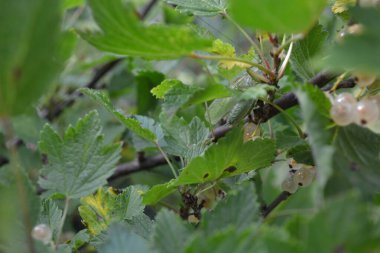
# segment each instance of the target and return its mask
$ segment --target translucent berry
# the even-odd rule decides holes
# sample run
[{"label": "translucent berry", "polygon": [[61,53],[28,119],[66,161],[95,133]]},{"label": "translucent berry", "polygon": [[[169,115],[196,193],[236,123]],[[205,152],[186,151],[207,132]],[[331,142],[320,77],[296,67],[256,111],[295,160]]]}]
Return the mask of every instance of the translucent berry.
[{"label": "translucent berry", "polygon": [[49,226],[45,224],[37,224],[33,229],[31,233],[32,237],[37,240],[41,241],[45,244],[49,243],[51,241],[52,237],[52,232]]},{"label": "translucent berry", "polygon": [[376,76],[363,73],[355,73],[355,78],[356,76],[358,86],[361,87],[367,87],[371,85],[375,82],[376,78]]},{"label": "translucent berry", "polygon": [[348,27],[348,31],[349,33],[354,35],[358,35],[362,34],[364,29],[363,25],[359,24],[355,24],[353,25],[352,25]]},{"label": "translucent berry", "polygon": [[355,106],[352,105],[348,103],[334,103],[331,108],[330,111],[330,116],[337,125],[341,126],[345,126],[355,122],[356,117],[356,113]]},{"label": "translucent berry", "polygon": [[315,175],[314,171],[312,169],[304,167],[303,167],[297,171],[294,175],[294,182],[300,186],[306,186],[310,185]]},{"label": "translucent berry", "polygon": [[358,103],[356,107],[357,115],[357,123],[360,125],[364,126],[371,125],[376,122],[379,118],[380,112],[376,102],[373,100],[368,99],[364,99]]},{"label": "translucent berry", "polygon": [[351,104],[351,105],[355,106],[357,102],[355,97],[351,94],[346,92],[344,92],[340,94],[335,98],[334,102],[339,103]]},{"label": "translucent berry", "polygon": [[298,186],[296,182],[294,180],[292,176],[287,178],[282,182],[281,188],[282,186],[282,190],[288,192],[292,194],[296,192],[298,188]]}]

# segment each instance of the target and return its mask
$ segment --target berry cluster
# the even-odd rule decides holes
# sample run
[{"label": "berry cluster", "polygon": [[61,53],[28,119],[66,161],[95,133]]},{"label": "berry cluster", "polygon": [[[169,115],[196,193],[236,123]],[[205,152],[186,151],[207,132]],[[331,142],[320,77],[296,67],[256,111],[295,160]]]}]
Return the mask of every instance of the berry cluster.
[{"label": "berry cluster", "polygon": [[293,159],[292,158],[289,162],[289,175],[282,183],[282,190],[288,192],[292,194],[295,193],[300,186],[303,187],[309,186],[312,182],[316,174],[316,171],[314,166],[296,163],[297,162]]},{"label": "berry cluster", "polygon": [[[362,126],[370,126],[377,122],[380,118],[380,101],[379,96],[367,97],[358,101],[356,99],[352,94],[348,93],[340,93],[332,102],[332,107],[330,111],[330,115],[333,120],[337,125],[342,126],[346,126],[352,123],[355,123]],[[364,88],[369,86],[375,82],[376,77],[361,74],[357,74],[356,77],[358,86]]]}]

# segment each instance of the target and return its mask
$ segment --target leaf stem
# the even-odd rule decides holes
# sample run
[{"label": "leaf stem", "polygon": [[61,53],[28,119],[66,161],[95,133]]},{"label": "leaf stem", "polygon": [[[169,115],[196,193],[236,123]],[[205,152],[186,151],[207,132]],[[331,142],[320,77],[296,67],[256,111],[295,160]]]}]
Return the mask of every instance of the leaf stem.
[{"label": "leaf stem", "polygon": [[273,72],[260,64],[247,60],[239,58],[233,57],[228,57],[216,55],[202,55],[194,53],[189,56],[196,59],[214,60],[221,61],[232,61],[244,63],[252,67],[255,67],[267,74],[274,79],[275,79],[275,75],[272,73]]},{"label": "leaf stem", "polygon": [[58,230],[56,239],[55,241],[56,245],[58,245],[60,236],[61,236],[63,228],[66,218],[68,212],[70,199],[67,197],[65,197],[64,207],[62,216]]},{"label": "leaf stem", "polygon": [[339,85],[343,80],[345,77],[347,73],[346,71],[345,73],[341,74],[337,79],[333,86],[330,90],[331,93],[332,91],[335,95],[335,92]]},{"label": "leaf stem", "polygon": [[258,74],[251,69],[247,69],[246,71],[248,74],[249,75],[255,80],[259,82],[261,82],[269,84],[270,82],[267,78],[263,76]]},{"label": "leaf stem", "polygon": [[226,19],[230,21],[243,35],[250,43],[258,53],[260,58],[269,70],[270,68],[270,66],[263,53],[259,46],[257,44],[242,27],[231,18],[227,13],[228,12],[224,12],[223,15]]},{"label": "leaf stem", "polygon": [[289,45],[294,42],[295,42],[304,38],[304,35],[302,34],[297,34],[293,36],[289,39],[282,43],[280,47],[278,47],[274,53],[275,57],[276,56],[280,55],[283,50]]},{"label": "leaf stem", "polygon": [[177,173],[173,165],[165,152],[156,141],[155,145],[156,143],[156,146],[164,157],[167,163],[171,169],[173,174],[175,178],[179,178],[178,177]]},{"label": "leaf stem", "polygon": [[285,117],[296,129],[300,138],[304,139],[305,137],[304,133],[292,117],[284,110],[279,106],[274,103],[271,102],[271,101],[264,99],[260,99],[269,104],[282,113]]}]

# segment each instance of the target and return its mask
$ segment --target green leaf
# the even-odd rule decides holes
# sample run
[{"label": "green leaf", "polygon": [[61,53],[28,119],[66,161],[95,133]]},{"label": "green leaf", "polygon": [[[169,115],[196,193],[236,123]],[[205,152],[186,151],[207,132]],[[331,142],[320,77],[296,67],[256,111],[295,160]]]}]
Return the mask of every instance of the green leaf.
[{"label": "green leaf", "polygon": [[[228,114],[228,112],[232,110],[232,109],[235,105],[237,101],[238,100],[234,97],[230,97],[228,98],[218,99],[213,101],[209,107],[208,107],[211,124],[214,125],[218,123],[222,118]],[[206,118],[208,118],[208,115],[206,115]]]},{"label": "green leaf", "polygon": [[70,241],[70,246],[74,249],[78,249],[84,245],[86,243],[90,241],[90,236],[87,229],[86,229],[79,231]]},{"label": "green leaf", "polygon": [[254,185],[249,182],[243,187],[239,187],[236,193],[236,189],[229,193],[227,198],[220,201],[214,209],[206,213],[205,214],[201,221],[201,228],[206,234],[210,235],[228,228],[234,228],[236,232],[240,232],[255,223],[259,223],[261,218],[260,213],[260,208],[255,191]]},{"label": "green leaf", "polygon": [[330,128],[331,122],[329,115],[329,111],[331,106],[329,99],[325,95],[319,88],[308,84],[304,85],[295,85],[295,93],[300,104],[303,118],[305,123],[306,132],[308,135],[308,141],[311,147],[314,161],[317,167],[317,176],[318,186],[314,195],[317,202],[322,200],[323,188],[332,172],[332,161],[334,150],[333,146],[331,145],[332,141],[333,133],[332,129]]},{"label": "green leaf", "polygon": [[84,0],[64,0],[63,7],[65,10],[68,9],[76,7],[81,6],[84,4]]},{"label": "green leaf", "polygon": [[375,56],[380,55],[380,29],[379,25],[380,19],[380,8],[370,8],[362,9],[356,8],[352,10],[352,19],[364,26],[362,34],[348,35],[343,38],[343,43],[333,45],[327,50],[325,59],[324,59],[319,63],[325,67],[329,67],[330,69],[339,71],[344,70],[354,70],[357,72],[380,74],[380,58]]},{"label": "green leaf", "polygon": [[162,81],[158,86],[154,87],[151,91],[152,94],[157,98],[163,99],[166,93],[172,88],[181,85],[181,81],[177,80],[169,79],[165,79],[167,80]]},{"label": "green leaf", "polygon": [[249,1],[243,0],[235,0],[230,2],[230,12],[234,19],[241,24],[252,28],[253,29],[258,29],[262,31],[280,33],[296,33],[305,32],[312,27],[317,20],[320,14],[323,10],[326,4],[327,0],[289,0],[285,1],[271,0],[253,0]]},{"label": "green leaf", "polygon": [[53,236],[53,240],[55,240],[60,226],[61,225],[62,215],[62,210],[60,210],[55,202],[51,199],[47,199],[42,202],[42,208],[39,220],[39,224],[47,224],[50,228],[52,230]]},{"label": "green leaf", "polygon": [[198,104],[206,102],[215,99],[228,97],[232,95],[232,91],[225,86],[220,84],[210,84],[204,87],[197,86],[193,85],[186,85],[179,81],[173,80],[168,80],[156,87],[151,91],[158,97],[164,97],[164,102],[163,106],[165,111],[169,114],[175,113],[179,108],[183,107],[187,107]]},{"label": "green leaf", "polygon": [[[198,117],[194,117],[192,121],[188,123],[182,118],[178,118],[174,116],[168,121],[163,123],[166,134],[165,140],[167,145],[164,149],[167,153],[185,158],[186,160],[190,160],[194,157],[199,156],[203,153],[206,148],[206,141],[208,140],[210,132],[209,131],[204,124]],[[163,114],[161,118],[163,122],[167,116]]]},{"label": "green leaf", "polygon": [[[129,116],[125,114],[122,110],[114,108],[109,97],[105,92],[86,88],[81,88],[80,91],[88,96],[106,108],[110,112],[130,130],[139,136],[151,142],[157,142],[157,136],[151,131],[142,125],[150,125],[144,120],[142,122],[137,119],[136,120],[136,116]],[[139,119],[147,119],[148,118],[140,116]]]},{"label": "green leaf", "polygon": [[125,7],[120,0],[90,0],[89,3],[95,20],[102,31],[96,33],[81,31],[79,33],[82,37],[94,46],[101,50],[121,55],[132,56],[138,56],[153,59],[172,59],[191,54],[195,50],[200,50],[205,49],[211,46],[211,41],[204,39],[198,37],[191,28],[178,26],[167,26],[159,25],[145,26],[139,21],[135,14],[131,5]]},{"label": "green leaf", "polygon": [[306,82],[310,79],[317,74],[312,64],[311,59],[319,53],[323,46],[327,38],[328,32],[324,31],[322,25],[317,25],[309,32],[305,38],[300,41],[294,43],[292,54],[290,60],[291,65],[294,72]]},{"label": "green leaf", "polygon": [[170,181],[169,183],[161,184],[154,185],[150,190],[143,194],[143,203],[146,205],[151,205],[155,204],[160,200],[165,197],[175,192],[177,188],[170,186]]},{"label": "green leaf", "polygon": [[149,111],[154,110],[158,100],[154,98],[150,92],[153,87],[164,80],[165,76],[162,73],[154,71],[149,71],[145,70],[138,73],[136,77],[137,87],[137,114],[147,115]]},{"label": "green leaf", "polygon": [[268,139],[259,139],[243,143],[243,134],[242,129],[237,128],[228,133],[226,137],[222,138],[218,142],[207,149],[204,155],[192,159],[186,167],[182,171],[177,180],[173,181],[172,185],[176,186],[188,184],[202,183],[216,180],[222,177],[238,175],[253,170],[269,166],[274,159],[275,149],[274,142]]},{"label": "green leaf", "polygon": [[148,253],[152,252],[150,249],[148,241],[136,234],[128,230],[125,225],[119,224],[113,224],[109,229],[107,235],[107,239],[105,243],[98,248],[98,253]]},{"label": "green leaf", "polygon": [[21,114],[29,110],[33,109],[32,106],[55,79],[63,64],[64,59],[61,58],[60,49],[61,42],[63,38],[60,29],[60,24],[61,14],[59,1],[29,0],[22,0],[18,1],[1,1],[0,6],[0,23],[5,25],[0,26],[0,53],[1,57],[0,66],[0,116]]},{"label": "green leaf", "polygon": [[140,214],[132,217],[131,219],[127,220],[126,226],[129,230],[146,239],[149,240],[151,237],[153,229],[154,221],[151,220],[149,216],[148,216],[143,213]]},{"label": "green leaf", "polygon": [[163,0],[166,2],[170,4],[174,4],[175,5],[177,10],[181,12],[190,13],[194,15],[201,16],[212,16],[224,13],[224,12],[227,7],[227,0]]},{"label": "green leaf", "polygon": [[[36,191],[27,175],[21,167],[16,173],[16,164],[12,163],[11,169],[11,181],[9,185],[5,186],[0,185],[0,201],[3,205],[0,209],[0,252],[15,253],[24,252],[28,252],[30,248],[27,242],[30,236],[30,231],[31,227],[37,224],[41,204],[40,199],[37,195]],[[26,216],[28,220],[25,220],[25,214]],[[23,212],[27,209],[27,213]],[[22,186],[20,190],[20,185]]]},{"label": "green leaf", "polygon": [[217,233],[212,236],[205,238],[202,234],[195,237],[195,239],[189,245],[183,253],[207,253],[211,252],[216,253],[227,253],[231,252],[238,253],[257,252],[253,250],[254,243],[253,245],[252,240],[255,236],[256,228],[254,227],[241,232],[237,232],[233,229],[225,230],[221,232]]},{"label": "green leaf", "polygon": [[119,194],[114,193],[112,189],[106,190],[100,187],[95,195],[91,195],[81,198],[81,205],[79,208],[79,212],[90,233],[93,235],[97,235],[106,230],[112,222],[127,220],[142,214],[145,206],[142,203],[141,195],[135,187],[130,187]]},{"label": "green leaf", "polygon": [[192,232],[189,226],[184,223],[178,215],[173,212],[166,209],[162,209],[158,214],[156,218],[156,223],[153,230],[152,239],[155,249],[160,253],[175,253],[182,252],[184,247],[186,243],[191,237]]},{"label": "green leaf", "polygon": [[342,159],[336,160],[336,167],[339,168],[342,173],[348,177],[353,184],[368,193],[378,193],[380,186],[380,173],[379,169],[380,161],[380,135],[376,134],[369,130],[355,125],[350,125],[350,126],[339,128],[334,144],[338,153]]},{"label": "green leaf", "polygon": [[371,220],[369,214],[368,207],[365,203],[360,202],[357,194],[348,193],[343,196],[336,197],[327,203],[316,215],[311,218],[298,221],[298,223],[288,224],[288,230],[292,231],[293,236],[305,244],[305,252],[317,253],[322,252],[333,252],[339,249],[343,249],[348,252],[376,252],[379,248],[379,234],[375,232],[376,223]]},{"label": "green leaf", "polygon": [[83,118],[79,120],[75,126],[70,126],[65,132],[63,139],[55,132],[51,126],[47,124],[42,130],[39,145],[39,150],[48,156],[48,164],[43,167],[39,180],[39,184],[42,188],[50,191],[50,193],[58,193],[66,195],[69,198],[78,198],[90,194],[98,188],[107,183],[106,179],[111,175],[120,156],[120,144],[115,144],[108,146],[103,146],[103,137],[101,134],[100,120],[97,111],[92,111]]}]

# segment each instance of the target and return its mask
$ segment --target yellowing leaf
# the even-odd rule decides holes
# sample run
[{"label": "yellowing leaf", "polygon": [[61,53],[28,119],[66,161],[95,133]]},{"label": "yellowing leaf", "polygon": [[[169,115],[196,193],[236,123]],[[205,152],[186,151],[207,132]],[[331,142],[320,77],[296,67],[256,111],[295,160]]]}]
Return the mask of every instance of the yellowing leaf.
[{"label": "yellowing leaf", "polygon": [[129,187],[121,193],[117,195],[111,187],[107,190],[100,188],[95,195],[92,195],[81,198],[81,205],[79,208],[79,213],[91,234],[96,235],[107,229],[110,224],[115,221],[120,221],[130,219],[142,213],[144,206],[142,205],[141,190],[133,187]]},{"label": "yellowing leaf", "polygon": [[346,11],[347,11],[350,6],[355,6],[357,1],[355,0],[336,0],[332,8],[333,13],[337,14],[342,13]]}]

